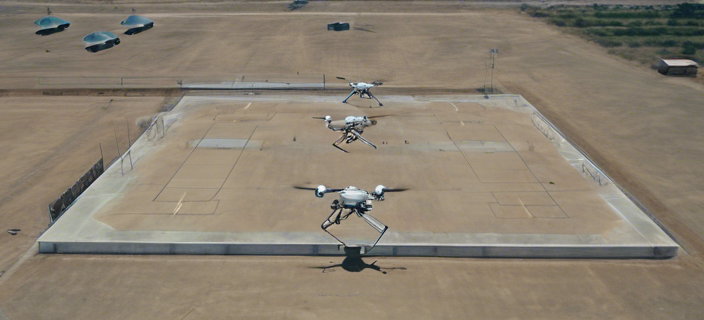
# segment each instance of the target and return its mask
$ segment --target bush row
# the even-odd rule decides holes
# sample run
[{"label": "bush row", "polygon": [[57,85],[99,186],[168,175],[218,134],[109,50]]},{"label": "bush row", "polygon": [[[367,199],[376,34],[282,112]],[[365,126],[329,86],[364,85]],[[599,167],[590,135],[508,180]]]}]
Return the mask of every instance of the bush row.
[{"label": "bush row", "polygon": [[590,28],[586,30],[587,33],[592,35],[604,37],[613,36],[634,36],[638,37],[649,36],[660,36],[664,35],[677,36],[700,36],[704,35],[704,29],[690,28],[683,28],[658,27],[656,28]]},{"label": "bush row", "polygon": [[670,39],[654,39],[646,40],[641,42],[637,41],[623,41],[611,39],[597,39],[596,42],[605,47],[618,47],[624,45],[624,44],[632,48],[645,47],[681,47],[685,49],[696,50],[704,50],[704,42],[678,41]]},{"label": "bush row", "polygon": [[667,15],[661,13],[656,11],[626,12],[628,11],[612,12],[605,12],[599,11],[594,13],[594,17],[598,18],[617,19],[651,19],[656,18],[667,17]]},{"label": "bush row", "polygon": [[[704,50],[704,43],[685,42],[680,44],[679,42],[672,40],[653,40],[651,41],[646,41],[642,43],[638,42],[627,42],[628,47],[635,48],[643,46],[664,47],[682,47],[681,54],[694,55],[697,50]],[[603,47],[621,47],[624,43],[621,41],[609,39],[599,39],[595,41]]]},{"label": "bush row", "polygon": [[[657,11],[651,6],[633,6],[629,8],[635,11],[630,11],[626,10],[620,5],[614,6],[614,11],[606,11],[606,6],[593,5],[593,17],[601,19],[651,19],[660,18],[683,19],[704,19],[704,4],[682,3],[673,8],[669,6],[662,6],[661,11]],[[564,19],[573,19],[579,17],[587,17],[587,10],[583,9],[571,9],[565,10],[560,6],[552,6],[546,9],[542,9],[524,4],[520,7],[522,11],[528,11],[533,17],[548,17],[552,15],[548,11],[553,11],[557,12],[557,17]]]}]

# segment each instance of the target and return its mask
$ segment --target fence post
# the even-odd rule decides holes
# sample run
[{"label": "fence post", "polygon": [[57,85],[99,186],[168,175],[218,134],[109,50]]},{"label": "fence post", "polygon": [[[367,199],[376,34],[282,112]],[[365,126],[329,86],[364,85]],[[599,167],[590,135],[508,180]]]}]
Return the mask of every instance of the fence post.
[{"label": "fence post", "polygon": [[128,141],[128,154],[130,159],[131,169],[133,169],[133,165],[131,156],[131,152],[129,152],[131,149],[132,144],[131,143],[130,131],[129,126],[129,122],[126,116],[125,117],[127,127]]}]

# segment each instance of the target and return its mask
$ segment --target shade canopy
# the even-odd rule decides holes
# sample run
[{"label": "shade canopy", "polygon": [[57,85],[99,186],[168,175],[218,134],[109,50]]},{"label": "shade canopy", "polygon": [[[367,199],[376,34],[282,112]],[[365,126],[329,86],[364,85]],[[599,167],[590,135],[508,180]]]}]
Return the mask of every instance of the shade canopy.
[{"label": "shade canopy", "polygon": [[67,25],[71,24],[69,22],[54,16],[48,16],[35,21],[35,24],[39,26],[42,29],[49,29],[56,28],[63,25]]},{"label": "shade canopy", "polygon": [[143,27],[148,25],[151,24],[153,25],[153,21],[150,19],[140,16],[135,15],[131,15],[125,20],[121,22],[121,26],[122,25],[129,28],[134,28]]},{"label": "shade canopy", "polygon": [[82,40],[88,45],[101,44],[111,40],[117,39],[116,35],[110,32],[104,31],[97,31],[99,32],[94,32],[85,36]]}]

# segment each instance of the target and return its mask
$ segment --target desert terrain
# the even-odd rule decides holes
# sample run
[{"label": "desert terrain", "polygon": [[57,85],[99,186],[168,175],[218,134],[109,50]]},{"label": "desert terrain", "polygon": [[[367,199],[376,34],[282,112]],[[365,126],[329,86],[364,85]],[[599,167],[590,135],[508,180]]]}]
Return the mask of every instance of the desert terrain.
[{"label": "desert terrain", "polygon": [[[55,319],[332,318],[556,318],[645,318],[698,319],[704,314],[702,291],[704,240],[702,162],[704,146],[701,136],[704,87],[688,79],[665,77],[649,69],[608,54],[606,50],[518,13],[518,9],[499,9],[455,2],[378,2],[313,2],[293,12],[286,8],[287,2],[131,3],[65,2],[50,3],[53,13],[73,23],[67,31],[43,37],[36,35],[32,22],[45,14],[46,3],[0,2],[0,147],[4,152],[0,162],[0,261],[0,319]],[[127,146],[126,122],[137,135],[136,118],[155,114],[170,101],[156,91],[96,90],[60,94],[40,85],[45,78],[70,85],[80,78],[158,78],[175,86],[176,80],[230,78],[250,75],[284,77],[340,76],[357,81],[383,80],[376,96],[450,91],[476,94],[484,86],[486,61],[492,48],[499,49],[493,83],[501,91],[523,95],[666,227],[683,248],[677,258],[659,261],[629,260],[513,260],[368,258],[352,272],[338,268],[320,269],[342,263],[340,258],[262,257],[38,255],[33,244],[49,222],[47,206],[99,159],[101,143],[107,161],[115,157],[115,130],[121,151]],[[84,51],[81,37],[96,30],[114,31],[123,41],[119,46],[93,54]],[[132,36],[123,35],[119,25],[132,9],[156,22],[155,28]],[[359,28],[344,32],[325,31],[326,23],[346,21]],[[23,229],[16,237],[4,232],[11,227]],[[346,91],[328,91],[320,94],[345,96]]]}]

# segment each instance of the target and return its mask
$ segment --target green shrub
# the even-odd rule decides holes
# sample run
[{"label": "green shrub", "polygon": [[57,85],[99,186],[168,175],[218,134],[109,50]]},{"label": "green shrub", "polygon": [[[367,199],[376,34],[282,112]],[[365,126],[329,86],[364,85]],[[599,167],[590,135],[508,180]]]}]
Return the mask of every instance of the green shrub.
[{"label": "green shrub", "polygon": [[627,24],[628,27],[640,27],[644,24],[641,21],[637,20],[636,21],[632,21]]},{"label": "green shrub", "polygon": [[650,39],[643,42],[644,46],[663,47],[673,47],[678,46],[679,42],[675,40],[668,39],[664,40],[652,39]]},{"label": "green shrub", "polygon": [[704,19],[704,4],[682,3],[677,5],[677,8],[672,12],[671,17],[674,18],[683,18],[700,19]]},{"label": "green shrub", "polygon": [[660,35],[667,34],[667,29],[663,28],[629,28],[625,29],[617,29],[612,32],[616,36],[656,36]]},{"label": "green shrub", "polygon": [[659,18],[660,14],[655,11],[643,11],[635,12],[618,11],[614,12],[594,12],[594,16],[598,18],[606,18],[635,19],[648,19]]},{"label": "green shrub", "polygon": [[574,20],[572,25],[575,27],[580,28],[585,28],[590,26],[590,25],[589,21],[579,18]]},{"label": "green shrub", "polygon": [[529,15],[536,18],[547,17],[549,16],[549,14],[541,11],[536,11],[538,10],[530,12],[529,11]]},{"label": "green shrub", "polygon": [[676,26],[678,25],[678,21],[674,19],[670,19],[667,21],[667,25],[670,26]]},{"label": "green shrub", "polygon": [[692,28],[670,28],[667,33],[668,34],[678,36],[697,36],[704,35],[704,29]]},{"label": "green shrub", "polygon": [[697,49],[697,48],[693,43],[689,42],[685,42],[682,46],[682,50],[681,53],[687,55],[693,55],[696,53]]},{"label": "green shrub", "polygon": [[549,21],[549,23],[553,24],[560,27],[565,27],[567,24],[565,20],[556,18],[550,18]]},{"label": "green shrub", "polygon": [[622,44],[622,42],[618,41],[611,40],[605,39],[601,39],[597,41],[601,46],[606,47],[620,47]]},{"label": "green shrub", "polygon": [[592,35],[604,37],[612,35],[610,34],[612,33],[607,31],[607,30],[600,28],[589,28],[591,29],[587,29],[587,33]]},{"label": "green shrub", "polygon": [[636,48],[641,46],[641,44],[637,42],[632,42],[628,43],[628,46],[632,48]]}]

